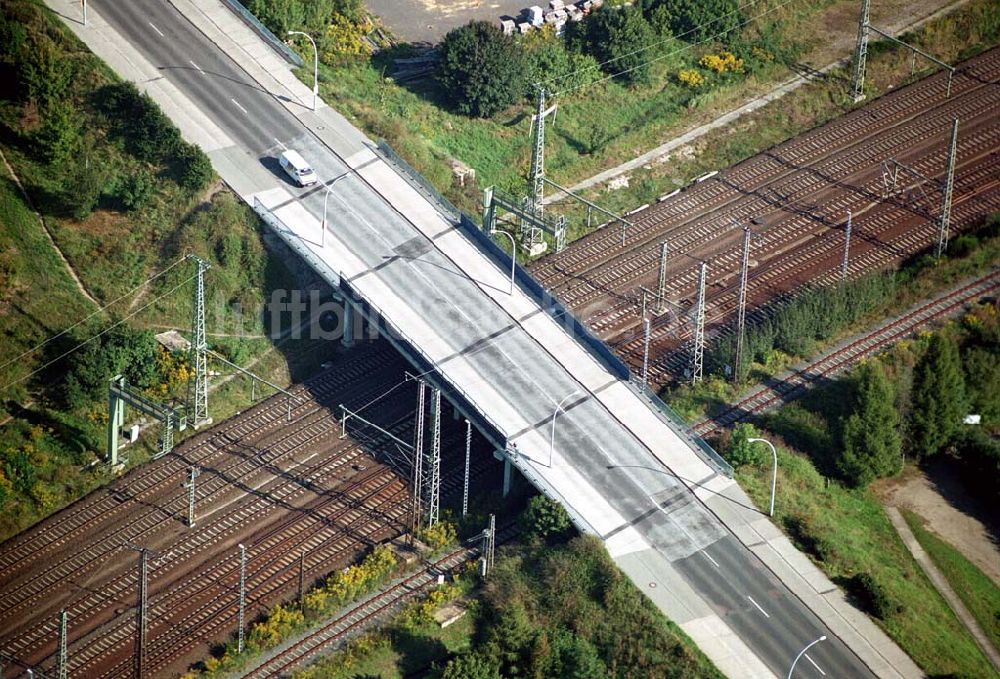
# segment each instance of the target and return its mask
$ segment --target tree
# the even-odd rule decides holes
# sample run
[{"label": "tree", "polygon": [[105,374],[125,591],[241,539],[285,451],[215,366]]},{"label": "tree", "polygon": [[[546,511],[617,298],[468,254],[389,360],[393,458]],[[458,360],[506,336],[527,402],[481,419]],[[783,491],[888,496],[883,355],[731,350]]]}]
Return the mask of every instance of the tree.
[{"label": "tree", "polygon": [[522,517],[527,535],[541,540],[545,540],[563,535],[571,528],[571,521],[564,508],[559,504],[542,495],[537,495],[530,500]]},{"label": "tree", "polygon": [[915,367],[910,425],[911,440],[914,453],[921,457],[936,454],[951,440],[962,420],[966,404],[964,379],[957,344],[954,339],[940,332],[933,335],[924,355]]},{"label": "tree", "polygon": [[441,44],[437,78],[456,110],[463,114],[478,117],[490,117],[514,103],[525,91],[525,67],[522,52],[512,37],[505,35],[492,24],[484,22],[472,22],[448,32]]},{"label": "tree", "polygon": [[858,368],[855,380],[855,393],[852,413],[843,425],[841,457],[837,461],[837,467],[847,481],[857,487],[864,487],[877,478],[897,473],[901,470],[901,440],[899,432],[899,416],[896,408],[894,391],[878,363],[864,363]]},{"label": "tree", "polygon": [[646,48],[655,40],[655,34],[640,9],[633,7],[603,7],[584,22],[574,25],[581,27],[570,32],[569,40],[578,50],[590,55],[603,64],[602,69],[609,74],[620,74],[620,78],[629,83],[641,82],[648,78],[651,53]]}]

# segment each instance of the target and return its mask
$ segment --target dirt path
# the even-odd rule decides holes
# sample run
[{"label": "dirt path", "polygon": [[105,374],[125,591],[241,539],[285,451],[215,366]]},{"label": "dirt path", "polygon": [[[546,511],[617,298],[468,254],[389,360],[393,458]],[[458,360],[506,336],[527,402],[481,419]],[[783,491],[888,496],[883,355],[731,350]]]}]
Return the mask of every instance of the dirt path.
[{"label": "dirt path", "polygon": [[0,149],[0,158],[13,180],[17,185],[30,209],[34,212],[42,227],[43,232],[54,250],[77,287],[82,296],[92,303],[98,309],[102,308],[100,304],[85,288],[76,272],[54,240],[42,216],[36,209],[28,194],[11,166]]},{"label": "dirt path", "polygon": [[[684,133],[641,155],[617,166],[603,171],[571,186],[570,190],[577,193],[644,166],[716,129],[727,126],[740,118],[778,99],[834,69],[849,62],[856,39],[858,7],[839,5],[820,18],[830,29],[831,39],[823,41],[802,60],[802,71],[765,92],[755,96],[744,104]],[[965,4],[969,0],[958,0],[941,5],[939,0],[919,0],[915,2],[890,2],[872,7],[872,23],[892,34],[899,35],[914,29]],[[547,196],[544,202],[548,203],[561,198],[562,193]],[[810,64],[826,64],[814,68]]]},{"label": "dirt path", "polygon": [[927,470],[908,474],[882,493],[888,505],[907,508],[919,515],[927,522],[927,528],[957,549],[1000,587],[1000,522],[995,519],[991,522],[989,508],[980,508],[970,501],[952,465],[942,461],[930,465]]}]

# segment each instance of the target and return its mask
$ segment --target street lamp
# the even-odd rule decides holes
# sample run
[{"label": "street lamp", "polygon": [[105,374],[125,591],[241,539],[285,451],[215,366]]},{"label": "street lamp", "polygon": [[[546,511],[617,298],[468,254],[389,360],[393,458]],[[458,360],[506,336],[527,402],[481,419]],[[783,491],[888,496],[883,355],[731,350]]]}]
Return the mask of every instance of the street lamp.
[{"label": "street lamp", "polygon": [[82,6],[83,21],[83,25],[86,27],[88,24],[87,0],[81,0]]},{"label": "street lamp", "polygon": [[791,667],[788,672],[787,679],[792,679],[792,676],[795,666],[800,658],[814,645],[822,641],[826,640],[826,635],[823,635],[818,638],[814,640],[807,645],[799,653],[794,660]]},{"label": "street lamp", "polygon": [[579,390],[574,390],[573,392],[565,396],[557,405],[553,414],[550,438],[550,452],[548,465],[551,469],[554,449],[554,440],[556,420],[558,414],[562,408],[562,405],[570,398],[575,395],[580,393]]},{"label": "street lamp", "polygon": [[305,32],[297,31],[288,31],[287,35],[301,35],[306,37],[312,45],[314,52],[314,72],[313,99],[312,110],[316,111],[317,107],[318,89],[318,49],[314,39]]},{"label": "street lamp", "polygon": [[490,231],[490,235],[501,234],[505,235],[510,239],[512,248],[511,257],[512,261],[511,266],[511,272],[509,294],[513,296],[516,266],[516,242],[513,236],[509,233],[502,230],[494,229]]},{"label": "street lamp", "polygon": [[770,442],[765,439],[759,438],[749,438],[748,443],[760,442],[765,443],[771,450],[773,457],[773,472],[771,490],[770,506],[769,515],[773,517],[774,511],[775,494],[776,488],[777,464],[777,457],[775,447]]}]

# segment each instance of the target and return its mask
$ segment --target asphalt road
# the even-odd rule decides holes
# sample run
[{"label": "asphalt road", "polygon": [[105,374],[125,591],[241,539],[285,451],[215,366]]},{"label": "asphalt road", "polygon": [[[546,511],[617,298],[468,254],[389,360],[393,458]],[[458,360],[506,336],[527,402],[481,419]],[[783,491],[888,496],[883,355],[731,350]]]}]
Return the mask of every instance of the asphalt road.
[{"label": "asphalt road", "polygon": [[[457,356],[474,357],[485,378],[536,428],[547,427],[557,402],[582,387],[528,334],[410,224],[292,116],[168,3],[158,0],[91,0],[92,6],[177,87],[248,153],[248,162],[257,162],[275,174],[275,184],[283,183],[319,220],[323,209],[324,188],[291,189],[273,160],[281,147],[296,147],[314,166],[321,178],[342,177],[331,189],[329,227],[371,268],[362,276],[378,276],[382,282],[410,298],[436,328],[447,328],[446,339]],[[559,420],[555,447],[573,460],[574,467],[654,547],[657,558],[666,559],[777,676],[784,677],[796,655],[806,644],[824,633],[832,638],[814,647],[796,667],[796,677],[872,677],[856,655],[837,639],[673,476],[652,461],[653,457],[593,396],[587,393],[569,402]]]}]

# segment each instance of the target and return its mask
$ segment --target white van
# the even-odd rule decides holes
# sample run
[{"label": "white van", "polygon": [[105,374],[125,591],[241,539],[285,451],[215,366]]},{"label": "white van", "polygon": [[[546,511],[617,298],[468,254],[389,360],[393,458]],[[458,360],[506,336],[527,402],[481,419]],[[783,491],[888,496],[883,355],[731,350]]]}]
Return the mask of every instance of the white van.
[{"label": "white van", "polygon": [[296,150],[286,150],[279,155],[279,163],[283,170],[299,185],[304,187],[312,185],[317,183],[318,179],[313,169],[308,165],[303,157]]}]

